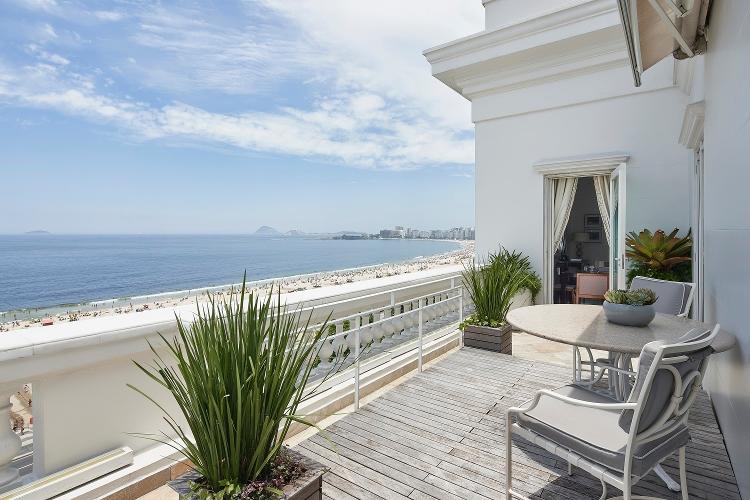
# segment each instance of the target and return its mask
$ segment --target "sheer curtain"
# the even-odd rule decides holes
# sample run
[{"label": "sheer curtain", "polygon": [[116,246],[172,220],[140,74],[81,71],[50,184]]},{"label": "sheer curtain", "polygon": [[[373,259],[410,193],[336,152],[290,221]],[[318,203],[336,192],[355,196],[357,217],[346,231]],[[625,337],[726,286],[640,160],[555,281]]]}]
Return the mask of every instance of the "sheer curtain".
[{"label": "sheer curtain", "polygon": [[568,223],[577,188],[578,179],[574,177],[562,178],[553,179],[554,198],[553,205],[554,222],[553,229],[553,238],[555,251],[562,247],[565,230]]},{"label": "sheer curtain", "polygon": [[608,244],[611,244],[610,239],[610,232],[611,230],[609,213],[610,209],[610,175],[602,175],[600,176],[594,176],[593,179],[599,211],[606,238]]}]

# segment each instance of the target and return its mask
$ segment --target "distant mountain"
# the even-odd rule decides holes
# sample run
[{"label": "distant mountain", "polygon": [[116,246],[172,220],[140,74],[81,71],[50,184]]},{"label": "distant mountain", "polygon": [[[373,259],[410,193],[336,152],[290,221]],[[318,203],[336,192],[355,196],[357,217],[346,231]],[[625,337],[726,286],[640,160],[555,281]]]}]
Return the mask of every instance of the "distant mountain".
[{"label": "distant mountain", "polygon": [[307,233],[295,229],[291,230],[290,230],[283,234],[286,236],[293,237],[301,237],[306,235]]},{"label": "distant mountain", "polygon": [[254,234],[254,235],[263,236],[278,236],[282,234],[279,231],[274,228],[267,226],[262,226],[256,230]]},{"label": "distant mountain", "polygon": [[50,235],[51,233],[47,231],[43,230],[33,230],[25,233],[23,234],[32,235]]}]

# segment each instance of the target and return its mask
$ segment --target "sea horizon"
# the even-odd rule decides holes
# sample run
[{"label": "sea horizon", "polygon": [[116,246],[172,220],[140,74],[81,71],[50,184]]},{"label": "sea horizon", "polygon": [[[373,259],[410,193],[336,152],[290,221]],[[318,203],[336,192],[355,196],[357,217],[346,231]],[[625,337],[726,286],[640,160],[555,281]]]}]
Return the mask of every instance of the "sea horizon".
[{"label": "sea horizon", "polygon": [[463,244],[458,240],[400,239],[344,240],[299,236],[236,234],[138,234],[18,234],[0,236],[0,260],[7,270],[0,274],[0,323],[63,313],[146,303],[155,299],[194,295],[208,291],[225,289],[240,283],[245,272],[249,282],[259,283],[292,278],[302,279],[326,273],[358,271],[382,265],[403,263],[460,250]]}]

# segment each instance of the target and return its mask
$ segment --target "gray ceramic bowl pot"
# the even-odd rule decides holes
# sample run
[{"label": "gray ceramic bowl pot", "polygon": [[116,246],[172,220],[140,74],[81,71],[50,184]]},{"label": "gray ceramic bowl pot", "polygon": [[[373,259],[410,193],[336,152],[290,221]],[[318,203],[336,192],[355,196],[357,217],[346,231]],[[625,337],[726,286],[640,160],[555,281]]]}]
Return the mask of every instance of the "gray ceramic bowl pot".
[{"label": "gray ceramic bowl pot", "polygon": [[648,325],[655,317],[655,309],[653,305],[645,305],[641,306],[625,304],[616,304],[604,301],[603,306],[604,312],[606,317],[609,322],[625,326],[644,327]]}]

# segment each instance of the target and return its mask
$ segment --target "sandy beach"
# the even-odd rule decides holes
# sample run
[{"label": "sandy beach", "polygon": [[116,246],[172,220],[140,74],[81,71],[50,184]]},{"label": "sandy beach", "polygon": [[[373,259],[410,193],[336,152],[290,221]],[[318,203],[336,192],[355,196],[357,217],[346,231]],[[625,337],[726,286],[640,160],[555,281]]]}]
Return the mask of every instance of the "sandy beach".
[{"label": "sandy beach", "polygon": [[[280,287],[282,293],[286,293],[390,276],[398,275],[462,263],[472,258],[474,254],[474,241],[459,241],[461,248],[450,252],[397,263],[390,263],[358,268],[263,280],[249,283],[251,289],[258,291],[269,290],[272,286]],[[91,318],[119,314],[134,314],[148,310],[177,306],[188,301],[206,302],[208,294],[223,295],[235,284],[196,290],[163,293],[155,295],[133,298],[127,301],[119,300],[100,301],[42,317],[14,319],[0,323],[0,332],[36,327],[63,322],[81,321]]]}]

